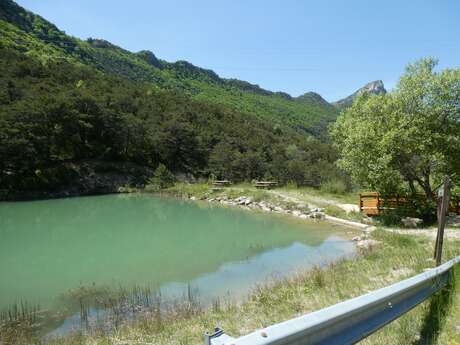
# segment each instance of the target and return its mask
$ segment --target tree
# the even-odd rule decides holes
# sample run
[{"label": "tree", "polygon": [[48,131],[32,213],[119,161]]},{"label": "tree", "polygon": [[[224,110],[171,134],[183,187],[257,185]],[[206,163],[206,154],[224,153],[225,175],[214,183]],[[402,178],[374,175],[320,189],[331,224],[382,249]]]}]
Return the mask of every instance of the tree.
[{"label": "tree", "polygon": [[343,113],[332,127],[331,132],[335,145],[341,156],[338,164],[349,173],[354,180],[363,186],[375,189],[385,194],[391,194],[404,190],[413,193],[422,190],[428,199],[432,199],[434,184],[440,181],[441,176],[445,174],[452,175],[460,171],[458,158],[460,154],[460,69],[448,69],[438,72],[434,70],[438,61],[428,58],[409,65],[394,91],[385,95],[361,95],[350,108]]},{"label": "tree", "polygon": [[215,146],[211,152],[209,160],[209,165],[210,171],[220,179],[233,179],[234,175],[234,163],[238,156],[239,156],[239,152],[232,147],[229,143],[224,140],[215,145]]},{"label": "tree", "polygon": [[155,171],[153,177],[149,180],[149,184],[153,186],[154,188],[159,189],[164,189],[173,186],[175,181],[175,176],[167,169],[165,165],[161,164],[159,164],[159,165]]}]

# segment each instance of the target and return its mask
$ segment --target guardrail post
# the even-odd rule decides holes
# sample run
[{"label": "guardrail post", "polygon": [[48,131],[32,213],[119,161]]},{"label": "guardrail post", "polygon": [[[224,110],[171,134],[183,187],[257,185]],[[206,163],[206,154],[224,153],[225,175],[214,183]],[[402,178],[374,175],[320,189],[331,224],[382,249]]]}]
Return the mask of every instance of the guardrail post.
[{"label": "guardrail post", "polygon": [[[450,197],[450,180],[448,176],[445,176],[443,186],[439,191],[438,196],[438,203],[441,202],[438,206],[438,230],[436,240],[435,248],[435,252],[434,256],[436,260],[436,264],[437,266],[441,265],[444,231],[446,220],[446,215],[449,209]],[[440,202],[440,197],[442,199]]]},{"label": "guardrail post", "polygon": [[227,336],[221,328],[217,327],[216,326],[213,333],[205,332],[204,337],[204,345],[213,345],[212,339],[218,338],[222,337],[223,341],[233,339],[232,337]]}]

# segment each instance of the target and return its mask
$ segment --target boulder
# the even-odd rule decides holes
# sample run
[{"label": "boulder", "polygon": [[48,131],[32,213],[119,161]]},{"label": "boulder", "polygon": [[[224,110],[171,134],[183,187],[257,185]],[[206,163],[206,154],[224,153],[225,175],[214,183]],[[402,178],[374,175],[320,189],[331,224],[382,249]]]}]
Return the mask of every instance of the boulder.
[{"label": "boulder", "polygon": [[380,243],[380,242],[375,240],[369,239],[363,239],[365,240],[361,240],[357,241],[357,247],[361,249],[369,249],[373,247],[374,247]]},{"label": "boulder", "polygon": [[405,227],[410,228],[415,228],[419,226],[419,225],[423,223],[423,220],[419,218],[405,217],[406,218],[402,218],[401,221]]},{"label": "boulder", "polygon": [[302,214],[301,211],[297,210],[293,210],[292,213],[294,216],[298,217]]},{"label": "boulder", "polygon": [[325,214],[322,212],[312,212],[309,216],[310,218],[317,219],[325,219]]},{"label": "boulder", "polygon": [[314,208],[310,211],[313,213],[323,213],[325,211],[324,208]]}]

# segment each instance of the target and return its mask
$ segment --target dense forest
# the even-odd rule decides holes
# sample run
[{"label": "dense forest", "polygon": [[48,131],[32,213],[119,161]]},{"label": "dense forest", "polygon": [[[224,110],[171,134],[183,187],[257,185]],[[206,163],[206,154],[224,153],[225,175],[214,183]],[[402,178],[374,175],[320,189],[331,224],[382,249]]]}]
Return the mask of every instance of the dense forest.
[{"label": "dense forest", "polygon": [[[149,83],[138,83],[105,74],[87,66],[73,64],[64,60],[49,60],[44,62],[2,46],[0,53],[0,171],[2,198],[31,197],[44,192],[48,195],[68,189],[74,194],[95,193],[100,188],[113,188],[112,184],[143,184],[160,164],[164,164],[168,170],[177,175],[207,178],[212,175],[239,181],[265,177],[287,182],[317,186],[324,180],[341,175],[333,164],[337,157],[331,146],[294,129],[257,118],[230,108],[192,99],[180,92],[160,90]],[[91,175],[96,179],[104,176],[111,181],[93,182]],[[113,181],[121,175],[124,179]]]},{"label": "dense forest", "polygon": [[186,61],[169,62],[159,59],[150,51],[130,52],[101,39],[81,40],[68,35],[43,18],[24,9],[11,0],[0,2],[0,183],[0,198],[5,199],[29,198],[109,192],[125,185],[143,185],[158,167],[182,179],[228,178],[236,182],[260,178],[276,179],[281,183],[293,182],[299,185],[319,186],[323,181],[344,176],[335,166],[336,152],[329,142],[326,126],[338,116],[338,109],[317,94],[310,92],[298,97],[279,92],[268,91],[244,81],[221,78],[212,71],[197,67]]}]

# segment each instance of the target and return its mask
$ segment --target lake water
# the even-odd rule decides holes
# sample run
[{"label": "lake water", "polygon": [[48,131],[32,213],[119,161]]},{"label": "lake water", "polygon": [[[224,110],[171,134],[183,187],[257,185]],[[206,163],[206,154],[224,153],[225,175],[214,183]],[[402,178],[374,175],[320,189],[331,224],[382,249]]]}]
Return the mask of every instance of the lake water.
[{"label": "lake water", "polygon": [[[160,293],[164,300],[179,298],[192,291],[201,304],[207,304],[218,298],[239,299],[246,295],[258,284],[288,276],[316,265],[321,265],[354,253],[354,245],[346,236],[344,229],[328,223],[299,220],[284,216],[271,215],[147,195],[106,195],[30,202],[0,203],[0,312],[19,302],[39,304],[41,308],[58,310],[65,297],[82,288],[130,288],[134,286],[148,287]],[[67,323],[61,320],[60,326]]]}]

